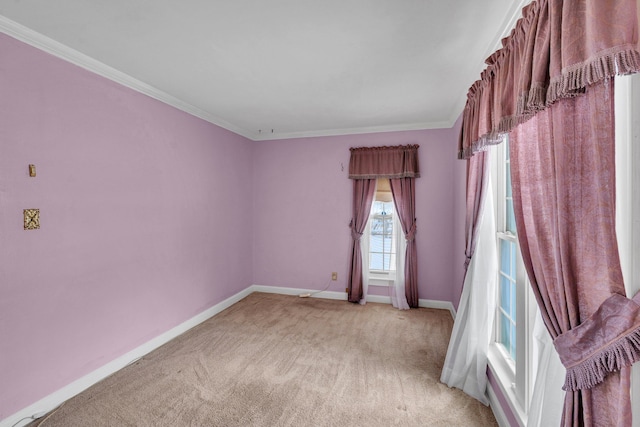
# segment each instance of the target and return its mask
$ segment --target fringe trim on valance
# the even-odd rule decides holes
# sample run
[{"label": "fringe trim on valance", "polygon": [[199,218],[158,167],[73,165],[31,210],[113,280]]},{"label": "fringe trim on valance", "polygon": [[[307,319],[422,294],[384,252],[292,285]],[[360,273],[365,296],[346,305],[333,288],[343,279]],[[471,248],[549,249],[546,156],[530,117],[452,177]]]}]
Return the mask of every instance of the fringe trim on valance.
[{"label": "fringe trim on valance", "polygon": [[351,155],[350,160],[348,178],[358,180],[384,178],[392,179],[409,178],[420,178],[418,155],[419,144],[406,144],[408,145],[389,146],[355,147],[350,148]]},{"label": "fringe trim on valance", "polygon": [[505,137],[505,133],[493,132],[485,135],[475,142],[470,146],[458,152],[458,159],[462,160],[471,158],[474,154],[483,151],[487,151],[490,146],[499,144],[503,141]]},{"label": "fringe trim on valance", "polygon": [[[528,93],[522,93],[518,98],[516,113],[516,116],[530,118],[537,112],[545,109],[546,107],[547,87],[534,85],[530,88]],[[527,120],[520,120],[521,123]]]},{"label": "fringe trim on valance", "polygon": [[387,151],[392,150],[390,151],[397,150],[401,151],[404,150],[417,150],[420,146],[417,144],[406,144],[408,145],[388,146],[381,146],[365,147],[367,146],[359,147],[352,147],[348,149],[352,152],[365,151],[365,152],[370,151]]},{"label": "fringe trim on valance", "polygon": [[603,381],[609,373],[619,371],[622,367],[629,366],[640,360],[640,327],[620,339],[584,360],[578,365],[568,368],[567,371],[563,390],[568,391],[574,391],[592,388]]},{"label": "fringe trim on valance", "polygon": [[[533,117],[537,112],[546,109],[556,101],[560,99],[583,95],[588,86],[618,75],[624,75],[640,72],[640,54],[634,46],[624,46],[622,50],[620,46],[601,52],[601,55],[594,59],[563,70],[562,75],[552,80],[547,88],[534,84],[527,93],[523,93],[518,96],[515,115],[502,117],[494,130],[478,139],[469,146],[458,152],[458,159],[467,159],[477,152],[486,150],[488,146],[498,144],[504,140],[502,136],[498,139],[495,135],[504,134]],[[471,98],[469,106],[480,100]]]},{"label": "fringe trim on valance", "polygon": [[407,172],[402,173],[392,174],[387,174],[383,173],[379,174],[349,174],[347,179],[361,179],[359,180],[368,179],[386,178],[389,179],[412,178],[419,178],[421,173]]},{"label": "fringe trim on valance", "polygon": [[559,99],[580,95],[583,93],[586,87],[593,84],[618,75],[622,75],[634,73],[640,71],[640,54],[635,48],[635,46],[624,46],[622,51],[619,46],[611,49],[606,50],[598,57],[563,70],[561,76],[552,80],[547,91],[546,103],[547,107]]}]

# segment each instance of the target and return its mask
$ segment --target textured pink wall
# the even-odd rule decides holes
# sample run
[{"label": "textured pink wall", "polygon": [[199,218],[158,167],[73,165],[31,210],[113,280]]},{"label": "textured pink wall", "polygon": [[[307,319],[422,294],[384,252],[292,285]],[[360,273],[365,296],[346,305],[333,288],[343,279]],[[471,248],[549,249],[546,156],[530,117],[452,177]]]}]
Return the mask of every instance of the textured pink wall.
[{"label": "textured pink wall", "polygon": [[[457,302],[460,290],[458,260],[461,250],[460,214],[451,214],[460,204],[460,189],[464,190],[464,163],[454,159],[458,128],[258,142],[254,143],[0,34],[0,91],[2,98],[0,117],[0,347],[0,420],[100,367],[254,283],[264,285],[320,289],[328,283],[331,271],[338,271],[339,280],[331,283],[330,291],[344,291],[349,260],[352,183],[347,179],[349,147],[419,143],[422,176],[417,182],[419,298]],[[41,230],[22,230],[22,209],[41,208]],[[26,165],[36,163],[38,177],[29,179]]]},{"label": "textured pink wall", "polygon": [[[452,233],[454,251],[452,256],[453,262],[452,302],[457,310],[462,291],[464,278],[465,244],[466,182],[466,173],[467,161],[460,160],[456,160],[452,168],[453,180],[453,203],[452,212],[454,221]],[[461,116],[452,128],[455,135],[459,134],[462,122]],[[457,143],[451,145],[452,157],[457,159]]]},{"label": "textured pink wall", "polygon": [[255,213],[254,232],[254,284],[319,289],[324,287],[332,271],[338,271],[339,281],[331,283],[330,290],[344,292],[349,264],[351,203],[352,187],[348,179],[349,147],[360,146],[393,145],[415,143],[419,144],[421,175],[416,184],[419,272],[419,298],[452,301],[452,255],[454,251],[452,236],[453,226],[454,187],[452,170],[457,161],[450,146],[455,144],[457,134],[450,130],[427,130],[257,142],[254,157],[254,207]]},{"label": "textured pink wall", "polygon": [[[0,34],[0,252],[0,420],[105,364],[251,285],[252,187],[252,142]],[[41,230],[23,231],[22,209],[41,208]],[[37,178],[28,178],[27,166],[32,162],[37,168]]]}]

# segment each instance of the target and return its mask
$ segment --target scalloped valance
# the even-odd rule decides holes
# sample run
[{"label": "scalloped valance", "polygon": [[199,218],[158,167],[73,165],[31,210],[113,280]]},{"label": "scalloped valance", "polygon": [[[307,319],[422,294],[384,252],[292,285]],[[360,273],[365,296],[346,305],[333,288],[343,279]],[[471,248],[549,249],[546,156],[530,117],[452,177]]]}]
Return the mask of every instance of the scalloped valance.
[{"label": "scalloped valance", "polygon": [[481,78],[472,85],[468,92],[459,142],[458,158],[465,159],[493,144],[501,142],[504,134],[525,121],[557,100],[582,94],[587,86],[619,74],[628,74],[640,71],[640,54],[638,48],[638,21],[636,0],[534,0],[522,10],[522,16],[508,37],[502,40],[502,47],[486,60],[487,67],[481,74]]},{"label": "scalloped valance", "polygon": [[388,178],[392,179],[401,178],[416,178],[420,177],[418,158],[418,152],[419,145],[400,145],[398,146],[362,147],[350,148],[351,154],[349,168],[349,179],[365,179]]}]

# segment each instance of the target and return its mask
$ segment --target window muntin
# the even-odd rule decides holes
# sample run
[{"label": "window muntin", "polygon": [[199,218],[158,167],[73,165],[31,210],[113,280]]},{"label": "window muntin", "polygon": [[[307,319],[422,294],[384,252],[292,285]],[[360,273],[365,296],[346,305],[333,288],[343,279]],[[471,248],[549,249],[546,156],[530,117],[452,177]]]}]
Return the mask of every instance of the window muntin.
[{"label": "window muntin", "polygon": [[518,244],[516,234],[515,216],[513,205],[509,148],[509,139],[507,135],[502,147],[498,151],[498,180],[498,216],[497,239],[499,254],[498,287],[495,340],[503,349],[510,362],[517,363],[517,335],[518,327],[517,323],[518,265]]},{"label": "window muntin", "polygon": [[373,204],[370,217],[371,225],[370,230],[369,257],[369,271],[386,272],[395,271],[396,267],[396,232],[394,229],[394,219],[395,211],[393,202],[387,202],[376,200]]},{"label": "window muntin", "polygon": [[509,149],[509,143],[508,138],[505,138],[504,157],[504,175],[503,179],[504,185],[504,203],[503,208],[505,223],[503,228],[505,232],[515,235],[516,233],[516,228],[512,194],[511,175],[511,171]]},{"label": "window muntin", "polygon": [[498,270],[496,274],[497,283],[493,343],[490,353],[489,362],[510,402],[516,405],[513,409],[525,418],[531,391],[531,342],[535,305],[520,252],[515,223],[512,193],[508,135],[503,143],[492,148],[492,176],[496,215],[496,240],[498,252]]},{"label": "window muntin", "polygon": [[516,305],[517,286],[516,267],[516,242],[509,239],[499,238],[499,249],[500,253],[499,268],[499,279],[498,284],[499,288],[498,297],[498,327],[496,341],[503,346],[505,351],[514,362],[516,359],[517,336]]}]

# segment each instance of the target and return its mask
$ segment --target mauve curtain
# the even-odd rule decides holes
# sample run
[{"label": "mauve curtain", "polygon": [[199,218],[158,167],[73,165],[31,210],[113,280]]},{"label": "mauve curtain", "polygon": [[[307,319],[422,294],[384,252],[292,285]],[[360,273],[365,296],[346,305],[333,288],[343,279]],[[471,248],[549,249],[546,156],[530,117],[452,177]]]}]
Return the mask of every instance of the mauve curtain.
[{"label": "mauve curtain", "polygon": [[640,357],[640,295],[633,300],[625,298],[618,257],[614,223],[615,198],[611,85],[613,76],[640,71],[640,54],[638,50],[638,21],[636,0],[535,0],[523,9],[523,15],[509,36],[502,41],[503,47],[487,59],[488,66],[469,90],[460,137],[458,158],[468,158],[488,145],[499,143],[504,133],[510,131],[511,165],[517,230],[525,264],[545,322],[567,372],[564,388],[568,391],[564,408],[563,425],[630,425],[629,365]]},{"label": "mauve curtain", "polygon": [[415,239],[416,229],[415,206],[415,180],[412,178],[399,178],[390,180],[394,202],[407,244],[406,249],[404,272],[405,286],[405,294],[409,307],[416,308],[419,306],[419,302],[417,286],[418,279],[417,274],[417,251]]},{"label": "mauve curtain", "polygon": [[[463,287],[440,379],[444,383],[451,387],[456,387],[485,404],[489,404],[487,393],[487,369],[488,351],[492,336],[496,304],[495,294],[498,266],[495,215],[490,180],[489,152],[468,159],[467,190],[467,257]],[[473,245],[468,241],[472,239]]]},{"label": "mauve curtain", "polygon": [[410,145],[349,148],[351,153],[349,168],[349,178],[356,180],[360,179],[395,178],[418,178],[420,175],[417,151],[420,145]]},{"label": "mauve curtain", "polygon": [[478,226],[486,197],[488,174],[487,168],[488,164],[488,153],[483,151],[474,156],[467,161],[466,201],[465,232],[465,255],[466,259],[464,265],[466,275],[469,263],[475,252],[477,242]]},{"label": "mauve curtain", "polygon": [[468,92],[459,144],[458,158],[468,158],[488,145],[501,143],[503,134],[560,99],[581,94],[587,86],[618,74],[626,74],[640,71],[640,54],[638,50],[638,29],[636,0],[534,0],[523,9],[522,16],[509,36],[502,40],[503,47],[486,60],[487,67],[481,74],[481,78],[472,85]]},{"label": "mauve curtain", "polygon": [[564,388],[566,393],[562,425],[627,426],[631,424],[630,379],[630,365],[640,358],[640,307],[637,302],[626,298],[618,254],[615,226],[615,163],[613,124],[613,80],[587,87],[585,96],[559,101],[510,133],[513,195],[518,235],[525,266],[546,326],[554,339],[554,344],[567,371]]},{"label": "mauve curtain", "polygon": [[361,249],[359,243],[359,239],[363,232],[371,205],[370,200],[364,218],[360,218],[362,225],[361,229],[358,219],[361,212],[356,212],[356,201],[357,193],[362,192],[357,182],[373,180],[372,186],[375,190],[375,179],[380,178],[390,178],[394,203],[400,219],[407,243],[405,263],[405,293],[409,307],[418,307],[417,256],[415,237],[416,231],[415,208],[415,183],[414,179],[420,176],[417,150],[420,146],[411,144],[410,145],[371,147],[359,147],[350,149],[351,153],[349,169],[349,178],[354,180],[354,206],[352,224],[352,236],[354,241],[352,254],[351,271],[349,285],[349,302],[359,302],[362,297],[362,260],[355,258],[357,250],[361,257]]},{"label": "mauve curtain", "polygon": [[352,239],[352,249],[350,273],[348,283],[348,301],[356,303],[359,303],[363,296],[363,284],[362,255],[360,241],[367,223],[373,200],[375,195],[376,179],[359,179],[353,181],[353,200],[352,207],[353,217],[350,224]]}]

